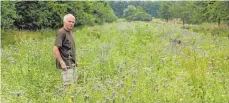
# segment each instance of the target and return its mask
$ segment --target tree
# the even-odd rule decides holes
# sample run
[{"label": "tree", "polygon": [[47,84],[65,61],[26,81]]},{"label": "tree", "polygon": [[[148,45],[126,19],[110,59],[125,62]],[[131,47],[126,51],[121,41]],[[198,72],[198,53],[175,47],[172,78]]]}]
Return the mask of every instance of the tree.
[{"label": "tree", "polygon": [[191,12],[192,12],[190,8],[192,8],[192,3],[187,1],[181,1],[179,2],[172,2],[172,5],[170,6],[168,11],[171,13],[171,18],[180,18],[182,21],[184,26],[185,22],[186,22],[188,23],[190,19]]},{"label": "tree", "polygon": [[57,28],[61,26],[62,22],[59,21],[62,21],[62,17],[66,14],[67,9],[67,5],[60,2],[56,2],[38,1],[19,1],[21,2],[17,2],[15,6],[16,7],[16,11],[19,16],[21,16],[21,18],[18,18],[14,23],[15,26],[20,29],[24,29],[35,30],[43,28]]},{"label": "tree", "polygon": [[15,20],[18,16],[17,17],[15,5],[16,2],[10,1],[2,1],[1,4],[2,2],[1,7],[2,5],[1,10],[1,28],[6,29],[11,29],[15,26],[13,24]]},{"label": "tree", "polygon": [[117,19],[113,12],[113,11],[107,2],[93,2],[92,6],[90,7],[90,11],[95,17],[95,23],[102,24],[105,22],[112,22],[116,20]]},{"label": "tree", "polygon": [[123,11],[126,7],[127,8],[128,5],[126,1],[109,1],[108,4],[109,2],[110,6],[113,10],[116,16],[121,18],[122,16],[123,18]]},{"label": "tree", "polygon": [[204,23],[202,22],[207,22],[209,16],[206,14],[207,8],[207,4],[203,1],[194,1],[192,2],[188,2],[192,4],[190,4],[191,6],[189,7],[193,9],[189,9],[191,10],[191,12],[189,16],[190,19],[189,19],[188,23],[197,24]]},{"label": "tree", "polygon": [[123,13],[123,17],[127,18],[132,15],[136,12],[136,7],[132,5],[127,5],[129,6],[125,9],[124,9]]},{"label": "tree", "polygon": [[157,11],[159,10],[160,6],[159,2],[160,4],[160,2],[145,1],[143,7],[145,11],[149,14],[150,14],[154,17],[158,17],[158,15]]},{"label": "tree", "polygon": [[152,16],[151,15],[146,13],[144,9],[140,6],[134,7],[136,6],[130,5],[129,4],[128,8],[124,9],[123,13],[124,15],[123,16],[128,20],[135,20],[148,21],[152,20]]},{"label": "tree", "polygon": [[169,1],[160,3],[160,8],[158,12],[159,16],[160,17],[166,20],[167,23],[168,21],[168,20],[172,18],[172,15],[170,11],[170,7],[172,4],[172,2],[167,2]]},{"label": "tree", "polygon": [[221,23],[221,21],[225,21],[229,19],[229,1],[211,1],[210,3],[209,1],[208,10],[207,14],[209,14],[209,20],[213,22],[217,22],[219,26]]},{"label": "tree", "polygon": [[139,6],[143,8],[146,13],[150,14],[155,17],[158,17],[157,12],[159,10],[160,6],[159,3],[161,2],[149,1],[109,1],[109,3],[111,7],[114,11],[117,17],[123,17],[123,10],[127,8],[129,6],[127,5],[132,5],[136,7]]}]

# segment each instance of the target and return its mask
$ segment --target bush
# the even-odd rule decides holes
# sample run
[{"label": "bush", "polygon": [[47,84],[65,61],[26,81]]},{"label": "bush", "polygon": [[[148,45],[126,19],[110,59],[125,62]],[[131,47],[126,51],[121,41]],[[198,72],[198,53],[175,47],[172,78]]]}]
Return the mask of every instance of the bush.
[{"label": "bush", "polygon": [[129,5],[131,6],[127,6],[129,7],[127,8],[122,12],[124,12],[124,16],[127,20],[134,21],[151,21],[152,20],[152,16],[150,14],[146,13],[142,7],[138,6],[137,8],[132,5]]},{"label": "bush", "polygon": [[134,16],[133,14],[132,20],[136,21],[140,20],[141,21],[151,21],[152,19],[151,15],[146,13],[147,12],[138,12],[137,14],[136,12]]}]

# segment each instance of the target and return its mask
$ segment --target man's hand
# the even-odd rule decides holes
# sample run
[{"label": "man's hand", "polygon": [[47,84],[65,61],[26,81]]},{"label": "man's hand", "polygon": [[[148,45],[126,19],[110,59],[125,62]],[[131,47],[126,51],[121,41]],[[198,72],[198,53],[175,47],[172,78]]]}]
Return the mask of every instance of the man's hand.
[{"label": "man's hand", "polygon": [[66,71],[67,69],[67,67],[64,61],[61,61],[60,63],[62,70]]}]

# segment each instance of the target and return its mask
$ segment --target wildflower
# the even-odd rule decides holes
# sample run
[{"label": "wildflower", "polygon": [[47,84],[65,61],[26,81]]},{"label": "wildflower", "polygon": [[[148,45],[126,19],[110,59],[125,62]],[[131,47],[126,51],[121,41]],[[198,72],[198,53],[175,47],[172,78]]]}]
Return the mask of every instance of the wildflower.
[{"label": "wildflower", "polygon": [[124,97],[126,96],[122,96],[122,102],[124,103],[126,98]]},{"label": "wildflower", "polygon": [[87,94],[85,94],[84,97],[85,101],[89,99],[89,95]]},{"label": "wildflower", "polygon": [[127,65],[128,65],[128,62],[125,61],[124,64]]},{"label": "wildflower", "polygon": [[133,84],[136,85],[137,84],[137,80],[133,80]]},{"label": "wildflower", "polygon": [[108,80],[104,83],[112,85],[113,83],[113,81],[112,80]]},{"label": "wildflower", "polygon": [[164,89],[167,85],[166,83],[163,83],[163,84]]},{"label": "wildflower", "polygon": [[9,57],[8,60],[9,61],[12,63],[15,63],[16,60],[12,57]]},{"label": "wildflower", "polygon": [[108,103],[110,100],[110,98],[106,96],[104,96],[106,100],[106,103]]},{"label": "wildflower", "polygon": [[59,91],[63,91],[65,89],[59,86],[55,86],[55,89],[56,87]]},{"label": "wildflower", "polygon": [[121,87],[123,87],[125,83],[121,81],[119,85]]},{"label": "wildflower", "polygon": [[16,94],[19,98],[20,95],[24,94],[24,91],[21,90],[19,91],[10,92],[10,94]]},{"label": "wildflower", "polygon": [[110,78],[110,75],[106,75],[106,78]]},{"label": "wildflower", "polygon": [[1,50],[0,55],[0,57],[2,57],[4,53],[3,52],[5,51]]},{"label": "wildflower", "polygon": [[183,98],[181,98],[180,101],[181,103],[183,100]]},{"label": "wildflower", "polygon": [[112,99],[115,99],[117,96],[117,92],[113,91],[112,94]]},{"label": "wildflower", "polygon": [[128,90],[128,94],[131,94],[132,91],[130,90]]},{"label": "wildflower", "polygon": [[157,87],[154,89],[158,92],[159,91],[159,87]]},{"label": "wildflower", "polygon": [[123,75],[122,78],[125,78],[125,75]]},{"label": "wildflower", "polygon": [[123,70],[123,67],[119,66],[118,66],[121,71]]},{"label": "wildflower", "polygon": [[214,68],[211,64],[208,68],[211,70],[215,69]]}]

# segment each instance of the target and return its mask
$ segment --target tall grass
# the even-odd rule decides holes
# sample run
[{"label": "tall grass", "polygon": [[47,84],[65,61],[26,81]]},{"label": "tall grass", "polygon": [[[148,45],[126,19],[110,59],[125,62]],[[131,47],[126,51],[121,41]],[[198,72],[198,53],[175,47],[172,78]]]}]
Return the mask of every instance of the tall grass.
[{"label": "tall grass", "polygon": [[3,47],[5,46],[9,46],[7,45],[10,44],[14,45],[16,43],[29,39],[35,39],[33,40],[37,39],[35,40],[39,39],[39,40],[52,37],[56,35],[56,31],[48,29],[45,29],[37,31],[19,30],[2,30],[1,33],[1,39]]},{"label": "tall grass", "polygon": [[[76,39],[77,60],[79,64],[78,70],[79,78],[78,82],[73,88],[72,94],[74,101],[78,103],[87,102],[92,103],[97,102],[110,103],[108,102],[127,103],[176,102],[205,102],[209,103],[214,102],[229,102],[229,73],[228,69],[229,61],[229,40],[225,37],[219,36],[205,35],[201,33],[192,32],[185,29],[181,29],[181,25],[175,24],[162,24],[150,22],[118,22],[98,26],[83,28],[74,32]],[[51,37],[39,40],[28,39],[15,44],[6,46],[1,50],[2,82],[2,91],[1,95],[3,103],[22,103],[26,102],[37,103],[66,103],[69,96],[59,90],[62,86],[60,70],[55,68],[55,59],[52,53],[52,48],[55,37]],[[177,44],[172,42],[175,38],[181,40],[181,44]]]}]

